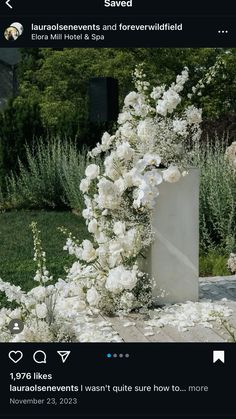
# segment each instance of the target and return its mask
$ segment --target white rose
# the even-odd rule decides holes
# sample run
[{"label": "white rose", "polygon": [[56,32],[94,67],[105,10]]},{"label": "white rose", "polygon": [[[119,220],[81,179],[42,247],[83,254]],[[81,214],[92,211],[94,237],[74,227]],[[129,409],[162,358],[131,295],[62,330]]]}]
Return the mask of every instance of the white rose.
[{"label": "white rose", "polygon": [[113,268],[118,265],[122,263],[122,257],[121,255],[124,250],[122,241],[116,240],[118,241],[113,240],[115,241],[111,241],[109,245],[109,256],[108,260],[110,268]]},{"label": "white rose", "polygon": [[121,144],[117,146],[117,148],[116,153],[119,159],[122,159],[127,161],[131,160],[134,154],[134,150],[131,148],[130,144],[126,141]]},{"label": "white rose", "polygon": [[116,294],[120,293],[123,289],[123,287],[120,280],[121,278],[121,267],[117,267],[117,268],[110,269],[109,274],[106,281],[105,287],[111,292],[115,294]]},{"label": "white rose", "polygon": [[96,241],[100,244],[106,243],[110,240],[109,239],[104,232],[102,232],[98,230],[95,234]]},{"label": "white rose", "polygon": [[123,193],[127,188],[127,184],[123,178],[121,177],[113,183],[115,184],[115,185],[118,189],[120,193],[120,194],[124,194]]},{"label": "white rose", "polygon": [[128,290],[132,290],[136,285],[137,281],[136,271],[135,270],[129,271],[131,270],[125,270],[125,268],[121,276],[121,281],[123,288],[124,289]]},{"label": "white rose", "polygon": [[117,294],[124,290],[124,289],[131,290],[134,288],[137,282],[137,278],[136,271],[134,270],[128,270],[126,269],[122,266],[118,266],[118,267],[111,269],[107,278],[105,286],[109,291],[115,293],[113,294]]},{"label": "white rose", "polygon": [[111,153],[110,155],[105,158],[104,163],[105,171],[105,175],[113,180],[115,180],[119,178],[119,174],[116,169],[115,167],[114,156],[115,158],[114,153]]},{"label": "white rose", "polygon": [[132,119],[130,113],[128,112],[123,112],[119,114],[118,119],[118,124],[122,125],[123,124]]},{"label": "white rose", "polygon": [[82,248],[83,246],[81,257],[82,255],[82,259],[87,262],[93,261],[96,257],[96,251],[93,246],[91,242],[88,240],[84,240],[82,243]]},{"label": "white rose", "polygon": [[35,287],[31,290],[30,290],[28,294],[31,296],[35,297],[38,301],[42,300],[44,299],[46,294],[46,290],[44,286],[38,286],[36,287]]},{"label": "white rose", "polygon": [[89,305],[94,306],[98,306],[100,300],[100,296],[95,287],[91,287],[87,292],[86,298]]},{"label": "white rose", "polygon": [[180,95],[172,88],[170,88],[163,94],[163,98],[159,100],[158,100],[156,109],[157,113],[162,115],[166,117],[167,113],[172,113],[177,106],[181,101]]},{"label": "white rose", "polygon": [[90,180],[89,178],[85,178],[81,180],[80,185],[80,190],[84,193],[88,192],[88,191],[90,184]]},{"label": "white rose", "polygon": [[95,233],[97,232],[98,224],[96,219],[92,219],[89,223],[88,226],[88,230],[89,232],[94,234]]},{"label": "white rose", "polygon": [[116,209],[120,204],[121,198],[119,190],[117,186],[112,182],[104,178],[101,178],[98,184],[98,188],[99,194],[97,200],[98,204],[101,209],[105,209],[106,208],[112,210]]},{"label": "white rose", "polygon": [[136,130],[132,124],[131,123],[127,121],[127,122],[120,126],[119,130],[117,132],[121,138],[124,138],[129,140],[130,141],[136,141],[137,133],[136,135]]},{"label": "white rose", "polygon": [[46,318],[47,314],[47,308],[45,303],[41,303],[43,304],[37,304],[35,308],[37,317],[41,319]]},{"label": "white rose", "polygon": [[90,164],[86,169],[85,174],[90,180],[97,178],[100,172],[100,169],[98,165],[94,164]]},{"label": "white rose", "polygon": [[181,177],[181,174],[177,166],[170,166],[169,168],[163,171],[163,179],[168,182],[170,183],[174,183],[179,181]]},{"label": "white rose", "polygon": [[10,318],[15,319],[21,319],[21,309],[19,308],[17,308],[12,311],[11,312],[9,316]]},{"label": "white rose", "polygon": [[131,92],[125,97],[124,102],[125,106],[131,106],[137,101],[138,95],[136,92],[133,91]]},{"label": "white rose", "polygon": [[87,208],[88,209],[84,209],[82,212],[82,214],[83,218],[87,220],[88,219],[91,217],[91,210]]},{"label": "white rose", "polygon": [[[68,277],[71,279],[76,278],[74,277],[78,277],[78,276],[81,272],[81,265],[79,261],[75,262],[74,262],[68,273]],[[81,252],[81,249],[80,250]]]},{"label": "white rose", "polygon": [[120,236],[124,236],[126,230],[126,226],[124,222],[121,222],[119,221],[114,223],[113,232],[114,230],[115,235]]}]

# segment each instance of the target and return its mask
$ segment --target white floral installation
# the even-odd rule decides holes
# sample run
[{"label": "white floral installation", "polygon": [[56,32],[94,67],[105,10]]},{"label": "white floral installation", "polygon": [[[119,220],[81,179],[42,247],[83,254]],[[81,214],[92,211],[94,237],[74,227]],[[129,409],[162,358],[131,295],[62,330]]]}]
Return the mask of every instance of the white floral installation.
[{"label": "white floral installation", "polygon": [[[68,238],[64,249],[78,259],[68,271],[66,278],[53,283],[46,266],[46,257],[42,247],[36,223],[32,224],[34,239],[35,260],[38,266],[34,280],[40,284],[27,293],[22,289],[1,280],[0,291],[5,293],[9,302],[15,301],[17,308],[13,309],[1,308],[0,313],[0,341],[121,341],[108,322],[97,325],[93,317],[101,312],[108,314],[128,313],[134,309],[147,308],[152,304],[151,289],[151,278],[140,269],[140,260],[152,243],[153,237],[150,220],[151,215],[159,194],[159,185],[163,182],[175,183],[187,174],[185,167],[185,157],[190,143],[198,140],[201,134],[202,111],[193,105],[183,106],[181,94],[190,75],[186,67],[170,87],[160,86],[152,89],[141,67],[135,69],[134,78],[136,90],[129,93],[124,100],[124,107],[118,118],[118,128],[113,136],[105,132],[100,143],[89,153],[91,158],[104,154],[104,162],[101,167],[94,163],[88,165],[85,172],[85,178],[81,181],[80,188],[84,195],[85,207],[82,213],[92,240],[85,239],[82,243],[62,229]],[[9,321],[13,318],[23,319],[25,326],[23,332],[12,337],[8,329]],[[208,306],[208,316],[211,321],[211,313],[215,307]],[[204,317],[206,322],[207,315],[205,310]]]},{"label": "white floral installation", "polygon": [[189,142],[198,140],[201,134],[201,111],[192,105],[176,111],[181,103],[181,94],[189,76],[186,67],[169,88],[162,86],[151,89],[140,66],[135,72],[135,81],[136,91],[131,92],[125,97],[123,109],[118,118],[118,128],[114,135],[104,134],[101,142],[90,153],[90,157],[96,157],[102,153],[105,155],[103,168],[91,163],[85,171],[86,177],[81,181],[80,188],[84,194],[86,207],[83,212],[92,240],[85,240],[78,246],[70,237],[65,248],[79,259],[76,273],[80,279],[86,277],[82,287],[86,290],[86,298],[89,305],[105,312],[117,313],[122,310],[128,312],[133,309],[148,306],[151,301],[151,289],[150,278],[139,269],[139,260],[152,243],[152,235],[150,217],[159,194],[159,185],[163,182],[176,183],[186,172],[184,168],[184,156]]}]

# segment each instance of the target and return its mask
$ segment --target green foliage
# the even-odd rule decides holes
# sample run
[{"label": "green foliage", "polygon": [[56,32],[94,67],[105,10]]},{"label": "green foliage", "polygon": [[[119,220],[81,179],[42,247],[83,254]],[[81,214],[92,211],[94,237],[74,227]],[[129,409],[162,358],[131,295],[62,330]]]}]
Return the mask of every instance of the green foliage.
[{"label": "green foliage", "polygon": [[105,127],[98,126],[89,122],[88,113],[88,93],[89,79],[98,76],[113,76],[118,78],[120,82],[120,96],[123,98],[130,88],[132,78],[131,73],[135,66],[136,62],[131,50],[101,49],[67,49],[56,51],[52,49],[45,49],[39,50],[38,66],[35,65],[35,54],[33,59],[35,72],[31,72],[32,62],[31,52],[28,54],[24,51],[22,66],[25,71],[19,70],[20,84],[19,95],[16,100],[28,101],[30,97],[37,98],[40,108],[40,115],[44,127],[51,136],[61,135],[70,138],[77,138],[80,144],[94,145],[97,141]]},{"label": "green foliage", "polygon": [[4,111],[4,113],[0,113],[0,175],[4,176],[7,173],[12,170],[17,171],[17,161],[19,156],[23,162],[25,160],[25,144],[27,141],[30,145],[34,138],[38,138],[45,132],[42,126],[39,109],[39,104],[35,101],[17,101],[12,99]]},{"label": "green foliage", "polygon": [[229,270],[227,269],[227,265],[228,255],[224,254],[222,254],[217,251],[212,250],[205,254],[200,255],[199,262],[199,273],[201,277],[216,276],[226,276],[230,274]]},{"label": "green foliage", "polygon": [[182,70],[184,66],[188,66],[190,71],[189,87],[194,86],[204,75],[207,70],[215,63],[216,59],[220,57],[224,64],[217,72],[212,83],[205,87],[203,96],[197,97],[197,104],[203,107],[206,117],[214,117],[236,109],[235,101],[236,79],[235,75],[236,49],[210,48],[134,48],[76,49],[67,48],[59,51],[51,49],[39,49],[37,53],[35,49],[28,51],[23,50],[23,59],[19,70],[20,78],[20,94],[21,98],[37,97],[40,105],[42,121],[48,129],[56,130],[53,134],[61,133],[61,129],[66,129],[70,126],[71,131],[64,134],[80,133],[80,123],[87,115],[88,99],[87,95],[89,78],[98,76],[103,77],[110,76],[118,79],[120,88],[120,98],[121,104],[125,95],[133,88],[132,81],[132,72],[137,64],[143,63],[147,76],[151,83],[171,83]]},{"label": "green foliage", "polygon": [[[234,115],[236,108],[236,77],[235,73],[236,61],[236,49],[208,48],[108,48],[99,49],[91,48],[65,49],[61,50],[32,48],[21,50],[22,59],[18,67],[18,75],[19,87],[18,96],[10,101],[4,112],[0,116],[0,182],[3,183],[4,175],[12,170],[16,172],[18,156],[24,164],[26,162],[24,143],[31,145],[33,141],[39,138],[56,137],[76,139],[78,147],[90,147],[95,145],[104,130],[112,128],[112,123],[99,125],[90,123],[88,111],[88,85],[90,77],[103,76],[109,76],[117,78],[119,82],[120,107],[126,94],[133,89],[132,72],[137,64],[144,63],[144,69],[151,84],[170,84],[182,70],[184,66],[188,66],[190,71],[190,79],[187,87],[189,91],[215,62],[220,56],[224,65],[219,69],[212,82],[204,88],[203,95],[194,97],[195,104],[203,108],[204,119],[211,120],[227,120],[227,116],[231,115],[231,126],[234,131]],[[208,131],[209,125],[204,125]]]},{"label": "green foliage", "polygon": [[220,140],[216,138],[211,143],[210,139],[206,144],[201,145],[200,149],[196,149],[194,164],[200,168],[201,172],[200,199],[200,242],[201,252],[207,252],[211,249],[217,248],[227,254],[235,250],[236,240],[235,234],[236,228],[236,174],[224,157],[225,153],[225,139]]},{"label": "green foliage", "polygon": [[25,165],[19,160],[19,175],[12,173],[6,178],[6,191],[1,200],[1,204],[2,209],[22,208],[57,208],[70,207],[74,209],[80,210],[83,205],[82,195],[79,189],[80,181],[84,175],[85,168],[87,160],[86,151],[78,152],[75,145],[69,142],[56,139],[46,142],[41,140],[36,143],[32,152],[30,147],[26,145],[27,164]]},{"label": "green foliage", "polygon": [[86,167],[88,163],[86,149],[78,153],[74,147],[70,145],[70,148],[68,154],[68,159],[64,158],[64,160],[62,163],[62,174],[63,172],[62,181],[62,185],[64,192],[64,201],[68,207],[77,211],[80,212],[84,206],[84,198],[79,188],[80,182],[84,176]]}]

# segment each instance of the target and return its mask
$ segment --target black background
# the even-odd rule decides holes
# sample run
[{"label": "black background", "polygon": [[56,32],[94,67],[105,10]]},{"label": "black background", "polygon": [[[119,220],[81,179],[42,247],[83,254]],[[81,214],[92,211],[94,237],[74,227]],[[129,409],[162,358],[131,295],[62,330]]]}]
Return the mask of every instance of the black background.
[{"label": "black background", "polygon": [[[114,415],[128,415],[132,417],[167,417],[173,415],[185,418],[195,415],[208,415],[215,418],[231,416],[235,418],[235,391],[234,378],[236,369],[235,344],[213,343],[180,344],[170,343],[151,344],[113,343],[106,344],[98,343],[64,344],[14,344],[0,344],[1,364],[1,378],[0,382],[1,410],[3,416],[14,415],[27,418],[37,415],[54,415],[58,417],[77,417],[93,415],[97,417],[110,417]],[[117,394],[107,393],[44,393],[9,393],[9,383],[13,385],[32,385],[36,383],[40,385],[101,385],[105,384],[116,385],[177,385],[181,386],[196,385],[210,386],[208,392],[131,393],[121,393]],[[8,406],[9,397],[16,398],[78,397],[79,401],[77,406],[46,406],[42,407],[29,405]],[[23,381],[10,381],[10,372],[31,372],[36,371],[46,373],[53,373],[53,380]],[[35,350],[44,350],[47,355],[47,364],[35,364],[32,357]],[[9,350],[20,350],[24,353],[24,357],[18,364],[14,364],[8,357]],[[222,350],[225,349],[225,365],[218,361],[213,365],[213,350]],[[71,350],[71,353],[64,365],[56,350]],[[129,358],[107,358],[107,353],[129,353]]]},{"label": "black background", "polygon": [[[176,16],[171,18],[167,16],[143,16],[122,17],[92,16],[76,16],[68,17],[58,16],[53,18],[45,17],[25,17],[27,16],[2,17],[0,21],[0,47],[51,47],[56,48],[65,47],[172,47],[236,47],[236,17],[225,17],[224,19],[217,17],[212,18],[199,16],[197,17],[188,17]],[[170,24],[179,23],[183,23],[183,31],[126,31],[122,32],[118,31],[101,32],[91,31],[105,36],[105,41],[75,41],[47,41],[43,40],[35,41],[31,41],[31,23],[47,25],[48,24],[52,25],[57,23],[62,24],[77,24],[81,25],[96,24],[119,24],[120,22],[127,24],[149,24],[169,22]],[[21,37],[15,42],[9,42],[3,37],[4,30],[14,21],[22,23],[24,27],[24,31]],[[89,31],[68,32],[63,33],[81,34],[85,35]],[[40,36],[41,34],[59,33],[58,31],[52,32],[47,32],[39,31]],[[218,33],[218,30],[228,30],[228,33]]]},{"label": "black background", "polygon": [[[55,48],[66,47],[218,47],[236,47],[236,2],[229,0],[222,2],[217,2],[200,0],[196,2],[184,0],[179,1],[173,0],[166,1],[148,0],[133,0],[133,8],[123,7],[110,8],[104,7],[104,0],[42,0],[38,1],[22,0],[9,0],[14,9],[9,9],[4,0],[0,0],[0,47],[51,47]],[[86,41],[67,41],[63,42],[49,41],[30,41],[31,30],[31,23],[40,24],[111,24],[120,22],[131,24],[152,24],[156,22],[183,23],[183,32],[170,32],[155,31],[145,32],[141,31],[129,32],[106,32],[104,42]],[[24,33],[16,42],[10,43],[3,36],[4,30],[15,21],[22,23],[24,27]],[[217,30],[228,30],[228,33],[219,34]]]},{"label": "black background", "polygon": [[152,16],[154,13],[160,15],[187,15],[191,14],[202,15],[231,15],[234,11],[236,14],[236,6],[234,1],[230,0],[224,0],[223,2],[200,0],[196,1],[182,0],[170,0],[166,1],[154,0],[133,0],[133,7],[104,7],[104,0],[42,0],[38,1],[24,0],[10,0],[10,4],[14,7],[11,10],[5,3],[6,0],[1,0],[0,5],[2,14],[9,14],[40,15],[71,15],[78,14],[79,16],[83,14],[98,15],[104,14],[109,15],[121,15],[148,14]]}]

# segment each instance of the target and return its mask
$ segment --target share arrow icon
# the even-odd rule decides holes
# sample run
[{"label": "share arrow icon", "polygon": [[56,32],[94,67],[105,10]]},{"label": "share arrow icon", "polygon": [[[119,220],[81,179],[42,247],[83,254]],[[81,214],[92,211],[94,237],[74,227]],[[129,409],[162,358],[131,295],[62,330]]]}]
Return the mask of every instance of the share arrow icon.
[{"label": "share arrow icon", "polygon": [[71,352],[72,351],[57,351],[57,352],[61,357],[62,363],[65,363]]}]

